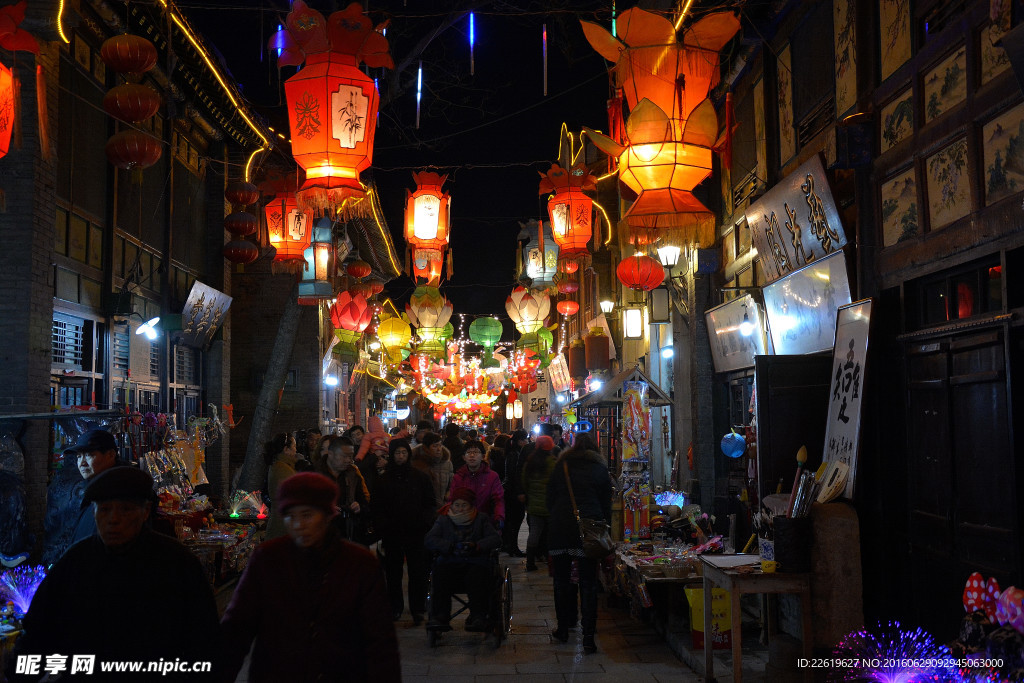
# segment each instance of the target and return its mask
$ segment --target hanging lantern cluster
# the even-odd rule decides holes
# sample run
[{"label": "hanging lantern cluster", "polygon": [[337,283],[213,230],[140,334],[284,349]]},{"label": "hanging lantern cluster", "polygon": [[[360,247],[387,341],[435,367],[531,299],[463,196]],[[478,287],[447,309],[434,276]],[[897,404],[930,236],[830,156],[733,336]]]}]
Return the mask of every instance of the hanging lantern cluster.
[{"label": "hanging lantern cluster", "polygon": [[269,48],[279,52],[278,65],[306,65],[284,83],[294,159],[305,171],[305,182],[296,194],[300,208],[323,214],[340,212],[347,215],[359,212],[358,204],[366,195],[358,175],[371,165],[379,96],[374,81],[359,69],[360,61],[370,67],[393,68],[387,41],[381,33],[382,27],[375,28],[360,4],[354,3],[325,19],[322,14],[307,7],[303,0],[296,0],[287,16],[285,27],[271,38]]},{"label": "hanging lantern cluster", "polygon": [[444,327],[448,324],[453,310],[452,306],[436,287],[420,286],[415,289],[410,299],[410,303],[406,305],[406,313],[411,323],[417,327],[417,332],[422,342],[427,343],[433,343],[437,346],[443,332]]},{"label": "hanging lantern cluster", "polygon": [[664,269],[658,260],[644,254],[637,253],[620,261],[616,271],[617,277],[623,285],[637,291],[650,291],[656,288],[664,281],[665,275]]},{"label": "hanging lantern cluster", "polygon": [[294,193],[278,193],[265,207],[265,213],[269,241],[276,251],[274,258],[275,263],[290,264],[302,264],[306,261],[304,254],[311,244],[313,222],[312,213],[299,209]]},{"label": "hanging lantern cluster", "polygon": [[514,289],[506,301],[506,310],[513,321],[517,330],[522,334],[526,334],[537,331],[541,328],[550,311],[550,300],[547,293],[539,290],[529,290],[521,286]]},{"label": "hanging lantern cluster", "polygon": [[548,212],[553,238],[558,247],[562,270],[569,273],[565,266],[567,262],[575,263],[574,259],[589,254],[588,245],[593,233],[593,200],[582,191],[596,191],[596,179],[582,164],[569,169],[563,169],[556,163],[545,173],[541,173],[540,194],[551,194],[548,203]]},{"label": "hanging lantern cluster", "polygon": [[[113,87],[104,97],[103,108],[110,116],[131,125],[112,136],[108,141],[105,149],[108,160],[116,167],[127,170],[145,169],[156,163],[162,155],[162,142],[154,136],[132,127],[156,115],[161,105],[161,97],[157,92],[145,85],[132,81]],[[100,56],[108,69],[125,75],[126,79],[137,79],[156,64],[157,52],[153,43],[143,37],[130,34],[124,34],[108,38],[101,47]]]},{"label": "hanging lantern cluster", "polygon": [[[434,287],[439,285],[450,234],[450,195],[441,189],[447,177],[433,172],[413,172],[413,178],[418,188],[412,193],[407,192],[405,215],[405,237],[411,262],[410,274],[416,283]],[[449,254],[448,277],[452,271]]]},{"label": "hanging lantern cluster", "polygon": [[619,38],[592,22],[580,22],[591,46],[615,65],[612,71],[630,109],[623,143],[586,128],[589,138],[604,152],[617,159],[620,180],[639,196],[624,216],[635,244],[647,244],[666,236],[680,243],[694,243],[706,247],[714,243],[714,215],[692,194],[692,190],[712,173],[712,151],[718,146],[718,117],[708,94],[719,81],[719,51],[739,29],[739,20],[733,12],[712,12],[686,29],[679,42],[674,25],[662,16],[634,8],[622,13],[616,25],[623,28]]},{"label": "hanging lantern cluster", "polygon": [[256,216],[248,212],[247,208],[259,200],[259,190],[254,184],[244,181],[233,181],[226,187],[225,196],[233,210],[224,219],[224,226],[232,235],[232,239],[223,248],[223,254],[229,261],[241,265],[252,263],[259,258],[260,250],[256,244],[245,238],[258,232],[258,220]]}]

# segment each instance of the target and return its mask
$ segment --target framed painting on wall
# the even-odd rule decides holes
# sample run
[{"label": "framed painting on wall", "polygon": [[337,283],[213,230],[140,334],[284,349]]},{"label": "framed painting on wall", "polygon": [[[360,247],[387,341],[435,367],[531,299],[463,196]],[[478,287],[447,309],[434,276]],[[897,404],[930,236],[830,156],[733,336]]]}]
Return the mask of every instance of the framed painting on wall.
[{"label": "framed painting on wall", "polygon": [[989,205],[1019,191],[1024,188],[1024,132],[1024,105],[1018,105],[983,126],[984,175],[985,203]]},{"label": "framed painting on wall", "polygon": [[884,81],[909,59],[911,54],[910,15],[910,0],[880,0],[880,29],[879,33],[881,60],[881,76]]},{"label": "framed painting on wall", "polygon": [[914,116],[913,93],[912,88],[907,88],[882,108],[880,119],[880,152],[883,153],[904,140],[912,134],[914,126]]},{"label": "framed painting on wall", "polygon": [[851,500],[854,495],[858,454],[861,413],[869,336],[872,299],[866,299],[840,307],[837,313],[828,417],[826,425],[823,462],[841,461],[849,466],[849,472],[843,496]]},{"label": "framed painting on wall", "polygon": [[924,79],[924,107],[925,115],[924,122],[927,123],[946,113],[965,100],[967,95],[967,74],[966,51],[965,46],[960,46],[951,55],[941,62],[931,71],[927,73]]},{"label": "framed painting on wall", "polygon": [[881,190],[882,221],[883,227],[883,246],[887,247],[920,235],[916,172],[913,167],[906,171],[890,178],[883,182]]},{"label": "framed painting on wall", "polygon": [[927,191],[929,226],[930,230],[936,230],[970,213],[971,209],[971,194],[970,175],[968,171],[968,148],[966,138],[960,138],[926,160]]},{"label": "framed painting on wall", "polygon": [[1007,0],[1000,1],[996,0],[991,5],[990,23],[982,29],[979,37],[981,72],[981,84],[987,83],[1010,66],[1009,59],[1004,49],[999,46],[999,41],[1011,27],[1011,3]]},{"label": "framed painting on wall", "polygon": [[856,89],[857,70],[856,53],[856,0],[834,0],[833,12],[835,63],[835,108],[837,117],[842,118],[856,103],[857,94]]},{"label": "framed painting on wall", "polygon": [[779,54],[777,68],[777,92],[780,160],[785,163],[795,155],[796,147],[794,119],[791,58],[790,44],[785,47]]}]

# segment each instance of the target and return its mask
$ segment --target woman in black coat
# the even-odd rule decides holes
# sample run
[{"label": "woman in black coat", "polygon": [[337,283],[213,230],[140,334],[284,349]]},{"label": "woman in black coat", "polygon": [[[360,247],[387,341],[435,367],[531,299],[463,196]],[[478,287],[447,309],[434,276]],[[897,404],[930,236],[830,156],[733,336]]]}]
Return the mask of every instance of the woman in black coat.
[{"label": "woman in black coat", "polygon": [[390,463],[372,491],[370,500],[375,531],[382,540],[385,572],[393,619],[399,620],[404,610],[402,590],[403,566],[408,563],[408,590],[410,611],[416,626],[422,622],[425,610],[429,565],[423,538],[434,524],[438,503],[435,499],[433,483],[428,475],[410,465],[410,446],[405,439],[392,439],[389,445]]},{"label": "woman in black coat", "polygon": [[567,642],[569,629],[575,626],[577,614],[577,586],[571,582],[572,564],[576,560],[578,567],[584,652],[596,652],[595,634],[597,617],[598,561],[584,556],[578,527],[569,493],[566,470],[571,481],[580,517],[611,521],[611,507],[612,485],[607,463],[590,437],[580,433],[576,438],[574,446],[560,455],[551,474],[547,489],[548,519],[548,542],[552,568],[557,627],[551,634],[556,641]]}]

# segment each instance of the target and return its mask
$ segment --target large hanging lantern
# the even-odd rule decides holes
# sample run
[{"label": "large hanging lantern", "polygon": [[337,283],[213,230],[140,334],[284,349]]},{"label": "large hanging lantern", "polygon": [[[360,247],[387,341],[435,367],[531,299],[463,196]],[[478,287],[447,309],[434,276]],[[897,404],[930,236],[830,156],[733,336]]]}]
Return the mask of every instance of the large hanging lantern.
[{"label": "large hanging lantern", "polygon": [[158,58],[156,49],[152,42],[145,38],[131,34],[121,34],[108,39],[101,45],[100,56],[106,66],[115,72],[129,74],[138,74],[146,72],[155,66]]},{"label": "large hanging lantern", "polygon": [[592,236],[593,199],[584,194],[583,190],[596,191],[596,178],[582,165],[578,165],[569,170],[563,169],[557,164],[553,164],[547,172],[541,174],[539,194],[553,194],[548,201],[548,212],[554,241],[558,245],[561,258],[572,257],[588,253],[588,244]]},{"label": "large hanging lantern", "polygon": [[617,277],[623,285],[638,291],[649,291],[659,286],[664,280],[665,274],[664,269],[657,260],[644,254],[637,253],[621,261],[616,270]]},{"label": "large hanging lantern", "polygon": [[276,196],[265,208],[265,213],[270,244],[276,249],[275,262],[295,262],[300,263],[305,260],[304,253],[311,243],[313,219],[310,213],[299,209],[295,195],[291,193],[284,193]]},{"label": "large hanging lantern", "polygon": [[351,205],[366,196],[358,175],[371,165],[379,96],[374,81],[358,68],[361,61],[368,66],[393,68],[387,41],[374,27],[358,2],[334,13],[327,19],[300,0],[295,0],[286,20],[286,28],[271,38],[271,50],[280,50],[278,65],[306,65],[285,82],[293,157],[305,171],[306,180],[296,195],[299,207],[321,213],[348,212]]},{"label": "large hanging lantern", "polygon": [[452,314],[453,307],[439,291],[436,287],[420,286],[415,289],[406,308],[407,315],[411,323],[417,326],[417,331],[421,339],[426,342],[435,341],[439,339]]},{"label": "large hanging lantern", "polygon": [[714,216],[692,193],[693,188],[712,173],[712,150],[719,145],[717,113],[707,94],[719,81],[719,51],[739,29],[739,20],[733,12],[713,12],[687,28],[678,42],[675,26],[664,17],[634,7],[619,15],[620,39],[592,22],[580,22],[591,45],[608,60],[614,62],[614,77],[630,108],[623,144],[587,128],[587,133],[598,147],[618,160],[620,180],[640,196],[624,215],[635,243],[646,244],[667,233],[676,241],[708,246],[714,243]]},{"label": "large hanging lantern", "polygon": [[365,297],[358,295],[353,295],[348,292],[342,291],[337,297],[330,310],[332,324],[337,329],[343,329],[355,332],[363,332],[369,325],[372,319],[373,313]]},{"label": "large hanging lantern", "polygon": [[[117,133],[108,140],[105,150],[108,159],[115,167],[127,170],[141,170],[153,165],[161,158],[163,149],[162,141],[137,129],[131,128]],[[116,72],[126,74],[140,74],[153,68],[157,59],[156,48],[150,41],[140,36],[124,34],[107,39],[101,47],[100,55],[107,67]],[[139,123],[157,114],[161,101],[160,95],[148,87],[134,83],[128,83],[111,88],[104,98],[103,105],[108,114],[128,123]]]},{"label": "large hanging lantern", "polygon": [[377,333],[379,341],[391,358],[401,358],[401,351],[410,341],[412,333],[409,324],[399,317],[391,317],[381,322],[378,326]]},{"label": "large hanging lantern", "polygon": [[519,278],[529,278],[533,287],[545,288],[551,285],[558,270],[559,249],[552,236],[550,222],[531,220],[525,224],[520,224],[522,229],[518,237],[520,241],[527,239],[529,240],[522,248]]},{"label": "large hanging lantern", "polygon": [[487,349],[493,349],[496,344],[500,341],[503,331],[502,324],[496,319],[489,317],[476,318],[470,325],[469,330],[470,339],[479,344]]},{"label": "large hanging lantern", "polygon": [[442,189],[447,176],[428,171],[412,173],[418,189],[411,193],[407,192],[405,215],[405,239],[411,254],[412,276],[416,282],[432,286],[439,284],[450,233],[450,195]]},{"label": "large hanging lantern", "polygon": [[527,334],[538,331],[543,326],[543,322],[550,312],[550,301],[548,296],[545,292],[537,290],[529,290],[521,286],[515,288],[506,301],[506,310],[515,324],[517,330],[522,334]]}]

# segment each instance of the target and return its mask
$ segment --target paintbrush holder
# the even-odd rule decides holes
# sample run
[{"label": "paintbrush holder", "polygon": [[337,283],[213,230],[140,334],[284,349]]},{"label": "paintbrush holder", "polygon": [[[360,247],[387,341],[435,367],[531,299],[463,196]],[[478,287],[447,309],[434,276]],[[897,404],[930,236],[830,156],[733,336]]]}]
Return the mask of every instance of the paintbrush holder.
[{"label": "paintbrush holder", "polygon": [[778,562],[778,571],[786,573],[804,573],[811,571],[811,549],[813,540],[811,519],[807,517],[799,518],[775,517],[773,521],[775,562]]}]

